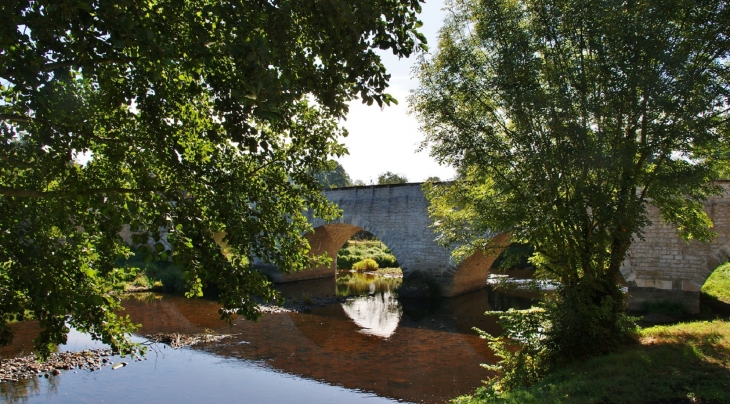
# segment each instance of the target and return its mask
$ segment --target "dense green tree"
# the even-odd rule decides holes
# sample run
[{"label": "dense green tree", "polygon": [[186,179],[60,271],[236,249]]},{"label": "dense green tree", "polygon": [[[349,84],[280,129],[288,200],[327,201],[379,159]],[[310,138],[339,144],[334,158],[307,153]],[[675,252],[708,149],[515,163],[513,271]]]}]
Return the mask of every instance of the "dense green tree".
[{"label": "dense green tree", "polygon": [[403,175],[398,174],[388,171],[386,171],[378,176],[377,183],[378,185],[393,184],[400,184],[408,182],[407,178]]},{"label": "dense green tree", "polygon": [[[125,223],[138,233],[137,244],[167,228],[174,262],[183,268],[191,296],[199,296],[206,284],[218,287],[222,318],[230,320],[234,312],[253,319],[259,315],[255,299],[269,300],[277,296],[263,276],[248,265],[255,256],[289,271],[305,267],[311,258],[303,234],[310,228],[302,212],[311,209],[320,217],[332,218],[337,208],[326,201],[311,173],[329,168],[327,161],[344,153],[337,121],[345,116],[348,102],[358,96],[366,103],[388,104],[394,99],[385,92],[389,77],[374,48],[388,49],[404,58],[425,42],[417,31],[419,0],[323,1],[275,0],[155,0],[4,0],[0,5],[0,213],[0,345],[13,338],[7,322],[30,315],[40,321],[43,331],[35,341],[41,354],[47,354],[54,344],[65,342],[69,324],[117,348],[129,348],[126,336],[135,326],[114,311],[120,307],[115,291],[127,274],[113,265],[115,259],[130,252],[118,233]],[[212,235],[225,230],[226,256]],[[167,251],[157,248],[148,255],[156,259],[169,259]]]},{"label": "dense green tree", "polygon": [[723,0],[455,0],[450,3],[451,16],[445,22],[435,56],[423,60],[418,71],[420,86],[410,99],[437,161],[455,166],[459,177],[450,185],[436,185],[429,190],[443,242],[464,243],[458,251],[464,256],[477,249],[494,249],[490,235],[510,232],[512,241],[534,246],[533,261],[543,273],[561,283],[548,308],[544,345],[554,358],[573,359],[611,350],[631,336],[631,323],[625,320],[620,268],[632,241],[639,239],[649,222],[647,210],[657,208],[663,221],[674,226],[685,239],[707,240],[712,237],[711,222],[701,206],[707,196],[721,191],[712,181],[727,163],[728,154],[716,153],[728,140],[728,97],[730,93],[730,4]]},{"label": "dense green tree", "polygon": [[353,183],[349,175],[341,164],[333,160],[329,162],[329,167],[322,171],[316,172],[314,176],[318,183],[322,185],[326,189],[352,186]]}]

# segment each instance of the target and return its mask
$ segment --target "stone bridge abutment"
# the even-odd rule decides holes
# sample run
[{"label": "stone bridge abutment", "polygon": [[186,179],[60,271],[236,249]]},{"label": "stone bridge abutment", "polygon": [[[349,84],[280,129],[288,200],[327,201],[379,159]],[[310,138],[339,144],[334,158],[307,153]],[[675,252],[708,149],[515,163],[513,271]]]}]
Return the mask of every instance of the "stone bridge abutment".
[{"label": "stone bridge abutment", "polygon": [[712,230],[718,235],[710,242],[686,241],[679,237],[675,228],[662,222],[657,209],[650,206],[648,213],[653,224],[644,230],[644,240],[635,240],[630,249],[622,267],[622,273],[629,286],[629,306],[633,309],[641,309],[645,304],[658,301],[673,301],[681,304],[690,312],[699,313],[699,292],[706,280],[715,269],[730,258],[730,181],[717,181],[725,190],[722,195],[711,197],[705,203],[704,209],[714,224]]}]

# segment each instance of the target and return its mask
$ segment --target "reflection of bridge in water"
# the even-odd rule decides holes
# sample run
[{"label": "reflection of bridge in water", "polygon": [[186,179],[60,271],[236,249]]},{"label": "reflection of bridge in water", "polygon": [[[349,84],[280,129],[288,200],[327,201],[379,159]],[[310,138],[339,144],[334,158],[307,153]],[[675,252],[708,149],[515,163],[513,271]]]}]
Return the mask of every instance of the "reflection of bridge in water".
[{"label": "reflection of bridge in water", "polygon": [[[489,374],[479,367],[480,363],[496,361],[485,342],[479,339],[470,327],[476,326],[498,333],[494,319],[482,315],[488,308],[485,291],[447,300],[440,309],[434,311],[418,306],[392,307],[398,303],[381,293],[365,297],[358,303],[317,307],[310,313],[291,313],[267,314],[257,323],[240,320],[232,328],[218,319],[216,302],[169,297],[147,301],[126,299],[124,305],[133,322],[143,324],[140,334],[181,332],[196,333],[211,329],[219,333],[236,334],[235,340],[203,347],[206,351],[225,357],[264,362],[268,366],[284,372],[349,388],[373,392],[377,395],[410,401],[425,402],[441,402],[473,390]],[[378,314],[379,310],[398,312],[394,330],[389,331],[395,318],[392,314]],[[370,304],[380,298],[384,304]],[[351,313],[356,307],[359,313]]]},{"label": "reflection of bridge in water", "polygon": [[[383,241],[397,258],[406,276],[413,271],[418,270],[438,281],[443,296],[451,297],[484,287],[488,273],[495,258],[476,253],[458,265],[452,261],[450,251],[434,242],[435,235],[428,216],[429,203],[418,183],[341,188],[323,191],[329,200],[339,205],[343,212],[342,217],[333,222],[326,223],[320,220],[313,220],[314,232],[307,236],[314,253],[326,253],[334,259],[331,266],[314,268],[291,274],[283,274],[269,270],[269,275],[278,283],[325,277],[334,277],[336,269],[336,255],[344,243],[359,230],[367,230]],[[684,242],[672,227],[663,223],[655,209],[649,207],[649,217],[654,224],[645,229],[644,239],[635,241],[622,267],[622,273],[629,286],[629,305],[637,310],[646,301],[675,300],[692,312],[699,312],[699,290],[715,268],[730,258],[730,199],[723,196],[708,198],[705,204],[705,210],[713,221],[717,237],[712,243]],[[717,181],[726,191],[730,188],[730,181]]]}]

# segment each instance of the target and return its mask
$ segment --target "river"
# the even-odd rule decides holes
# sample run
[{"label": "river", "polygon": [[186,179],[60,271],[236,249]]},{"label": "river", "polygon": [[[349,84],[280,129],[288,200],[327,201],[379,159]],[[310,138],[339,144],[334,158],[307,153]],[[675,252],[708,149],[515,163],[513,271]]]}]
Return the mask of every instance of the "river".
[{"label": "river", "polygon": [[[478,365],[497,361],[494,355],[471,328],[476,327],[495,334],[501,332],[495,318],[482,315],[487,310],[530,306],[530,295],[518,292],[496,292],[486,289],[437,302],[396,299],[398,279],[349,274],[342,274],[336,279],[299,282],[281,286],[282,294],[290,299],[339,295],[350,295],[345,302],[312,308],[311,312],[269,313],[257,322],[239,320],[231,327],[219,320],[215,301],[147,293],[134,295],[124,300],[125,311],[135,323],[144,324],[133,337],[137,341],[145,341],[144,335],[158,333],[201,333],[208,330],[233,336],[222,341],[174,350],[163,345],[152,346],[144,360],[131,362],[128,366],[115,370],[105,367],[98,371],[65,371],[59,376],[0,383],[0,396],[7,402],[30,403],[119,403],[131,401],[189,403],[195,402],[300,403],[370,403],[395,402],[439,403],[474,390],[490,373]],[[30,350],[38,325],[32,322],[12,324],[17,336],[10,346],[0,348],[0,357],[8,358],[22,355]],[[59,351],[100,348],[104,346],[73,330],[67,344],[59,347]]]}]

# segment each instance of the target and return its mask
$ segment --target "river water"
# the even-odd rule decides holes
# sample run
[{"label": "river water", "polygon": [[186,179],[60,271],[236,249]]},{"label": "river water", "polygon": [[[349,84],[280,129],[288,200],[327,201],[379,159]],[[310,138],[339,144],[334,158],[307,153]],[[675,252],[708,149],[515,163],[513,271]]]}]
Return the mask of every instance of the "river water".
[{"label": "river water", "polygon": [[[60,376],[25,380],[13,383],[0,383],[0,398],[7,402],[30,403],[120,403],[133,401],[162,403],[225,402],[270,403],[365,403],[398,402],[440,403],[474,390],[490,374],[479,364],[496,362],[496,358],[472,328],[477,327],[494,334],[501,332],[495,318],[482,315],[487,310],[503,310],[510,307],[529,307],[532,296],[521,292],[496,292],[486,289],[437,302],[398,300],[396,296],[400,279],[342,273],[337,279],[300,282],[281,286],[282,294],[290,299],[350,295],[345,302],[312,308],[311,312],[266,314],[258,323],[240,319],[231,327],[218,319],[216,302],[149,293],[135,295],[124,301],[125,312],[134,322],[144,324],[133,338],[142,343],[144,335],[156,333],[201,333],[207,330],[234,336],[223,341],[174,350],[163,345],[152,346],[146,360],[130,362],[129,366],[112,371],[108,366],[99,371],[64,371]],[[12,345],[0,348],[0,357],[15,357],[28,353],[39,327],[34,321],[13,324],[16,335]],[[82,334],[72,331],[66,344],[58,350],[77,350],[104,347]]]}]

